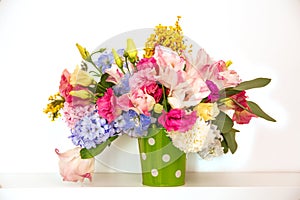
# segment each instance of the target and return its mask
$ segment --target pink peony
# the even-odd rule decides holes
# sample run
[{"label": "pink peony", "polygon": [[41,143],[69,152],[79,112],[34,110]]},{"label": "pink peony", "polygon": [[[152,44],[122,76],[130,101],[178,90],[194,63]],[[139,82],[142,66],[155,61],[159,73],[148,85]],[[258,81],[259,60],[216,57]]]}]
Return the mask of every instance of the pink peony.
[{"label": "pink peony", "polygon": [[94,158],[86,159],[81,159],[80,154],[81,147],[77,147],[75,148],[67,151],[63,153],[60,153],[58,149],[55,149],[56,154],[59,156],[59,163],[60,173],[63,178],[64,181],[71,181],[76,182],[78,181],[83,182],[84,179],[87,178],[91,181],[92,179],[92,174],[94,170],[94,166],[95,162]]},{"label": "pink peony", "polygon": [[186,113],[184,110],[180,109],[171,109],[167,114],[164,110],[162,114],[158,119],[158,122],[163,125],[166,130],[169,131],[174,131],[185,132],[191,129],[196,121],[197,120],[196,111],[191,112],[190,114],[186,114]]},{"label": "pink peony", "polygon": [[108,122],[109,123],[111,123],[116,117],[120,115],[122,111],[117,105],[117,99],[113,92],[112,88],[108,88],[106,92],[103,97],[99,98],[98,98],[96,103],[98,108],[98,113],[101,117],[105,118]]}]

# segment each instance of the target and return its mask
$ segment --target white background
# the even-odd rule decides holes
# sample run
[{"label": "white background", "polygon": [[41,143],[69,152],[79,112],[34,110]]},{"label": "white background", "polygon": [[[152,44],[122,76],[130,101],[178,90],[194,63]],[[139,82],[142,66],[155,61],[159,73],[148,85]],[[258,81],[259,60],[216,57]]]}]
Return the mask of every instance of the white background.
[{"label": "white background", "polygon": [[[265,88],[249,91],[248,96],[278,121],[274,123],[255,118],[249,125],[237,127],[241,132],[237,136],[239,147],[237,152],[212,161],[203,161],[194,155],[188,158],[188,170],[195,171],[300,171],[300,134],[298,129],[299,121],[299,100],[300,26],[300,0],[253,0],[245,1],[233,0],[229,1],[219,0],[206,1],[202,0],[168,1],[155,0],[147,1],[94,1],[90,0],[78,1],[51,0],[47,1],[33,0],[0,0],[0,95],[0,117],[0,173],[13,172],[58,172],[57,159],[53,149],[58,148],[62,151],[74,147],[67,137],[70,133],[62,121],[52,123],[42,111],[46,104],[49,95],[57,92],[61,73],[65,67],[71,70],[80,62],[80,56],[75,46],[77,42],[92,50],[106,40],[120,33],[141,28],[151,28],[158,24],[173,25],[178,14],[182,16],[181,25],[185,34],[204,48],[213,58],[234,61],[232,67],[238,72],[243,80],[259,77],[273,78],[271,84]],[[111,171],[111,169],[99,166],[98,171]],[[135,151],[137,146],[133,146],[127,151]],[[134,145],[134,141],[129,142]]]}]

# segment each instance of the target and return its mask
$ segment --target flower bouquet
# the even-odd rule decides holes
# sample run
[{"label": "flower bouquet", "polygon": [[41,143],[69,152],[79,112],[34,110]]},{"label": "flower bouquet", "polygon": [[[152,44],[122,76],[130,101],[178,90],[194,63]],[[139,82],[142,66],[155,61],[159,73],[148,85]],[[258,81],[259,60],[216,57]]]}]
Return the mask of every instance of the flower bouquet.
[{"label": "flower bouquet", "polygon": [[253,117],[260,117],[273,122],[276,121],[267,114],[254,102],[247,100],[246,90],[267,86],[271,80],[267,78],[259,78],[243,82],[236,71],[230,69],[231,61],[214,60],[201,48],[195,50],[183,34],[178,18],[174,26],[156,26],[148,36],[142,48],[137,48],[133,39],[127,38],[127,47],[118,49],[101,47],[90,53],[80,45],[76,44],[83,60],[80,67],[76,66],[75,70],[71,73],[66,69],[62,73],[58,93],[49,97],[49,102],[44,110],[53,121],[62,116],[70,130],[69,138],[76,147],[63,153],[56,149],[59,159],[60,173],[65,181],[82,181],[86,178],[91,180],[94,169],[95,157],[119,137],[132,137],[138,139],[142,172],[143,184],[153,186],[176,186],[185,184],[185,175],[186,153],[197,153],[202,159],[210,159],[229,152],[234,153],[237,149],[235,136],[238,130],[234,128],[234,124],[248,124]]}]

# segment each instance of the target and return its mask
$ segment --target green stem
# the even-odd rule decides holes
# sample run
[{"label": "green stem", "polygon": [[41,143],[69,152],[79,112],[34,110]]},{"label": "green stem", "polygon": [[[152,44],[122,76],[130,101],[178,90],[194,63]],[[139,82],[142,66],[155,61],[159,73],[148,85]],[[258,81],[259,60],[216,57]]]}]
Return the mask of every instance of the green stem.
[{"label": "green stem", "polygon": [[100,75],[101,77],[102,73],[100,70],[95,64],[92,60],[89,61],[99,73],[99,77]]},{"label": "green stem", "polygon": [[248,109],[236,101],[237,100],[231,99],[234,103],[243,109],[250,113],[255,114],[252,112]]},{"label": "green stem", "polygon": [[168,112],[167,103],[166,95],[164,86],[162,84],[163,98],[163,102],[162,102],[164,110],[167,112]]},{"label": "green stem", "polygon": [[97,87],[99,87],[104,91],[106,91],[106,88],[101,85],[101,83],[99,83],[98,82]]},{"label": "green stem", "polygon": [[125,62],[127,70],[128,68],[128,73],[131,74],[129,68],[128,63],[128,59],[129,58],[125,57]]},{"label": "green stem", "polygon": [[94,54],[99,53],[103,53],[106,49],[107,48],[102,48],[99,50],[91,53],[90,57],[92,57]]}]

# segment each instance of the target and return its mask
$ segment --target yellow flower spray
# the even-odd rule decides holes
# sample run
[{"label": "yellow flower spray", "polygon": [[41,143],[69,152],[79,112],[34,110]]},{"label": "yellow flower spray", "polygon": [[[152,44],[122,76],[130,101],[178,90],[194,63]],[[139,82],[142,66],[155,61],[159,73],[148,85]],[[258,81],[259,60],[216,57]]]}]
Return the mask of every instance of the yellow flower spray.
[{"label": "yellow flower spray", "polygon": [[144,57],[148,58],[152,56],[153,56],[154,52],[155,45],[161,45],[170,48],[174,51],[175,51],[180,55],[187,47],[184,43],[184,38],[181,26],[179,25],[179,21],[181,17],[182,16],[177,16],[177,21],[175,22],[175,26],[164,26],[160,24],[155,27],[155,30],[154,28],[155,33],[150,35],[145,44],[145,52]]},{"label": "yellow flower spray", "polygon": [[48,101],[50,101],[47,105],[45,109],[42,111],[46,114],[48,114],[48,117],[52,120],[50,121],[55,121],[55,119],[59,118],[61,116],[60,111],[64,106],[64,102],[65,102],[64,98],[58,93],[57,93],[53,95],[51,95],[48,99]]}]

